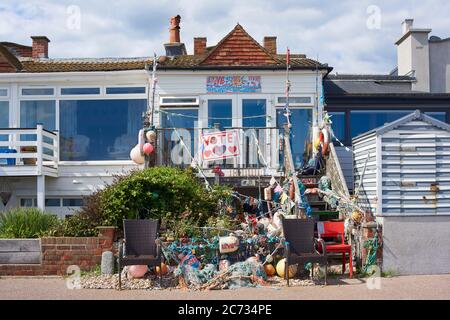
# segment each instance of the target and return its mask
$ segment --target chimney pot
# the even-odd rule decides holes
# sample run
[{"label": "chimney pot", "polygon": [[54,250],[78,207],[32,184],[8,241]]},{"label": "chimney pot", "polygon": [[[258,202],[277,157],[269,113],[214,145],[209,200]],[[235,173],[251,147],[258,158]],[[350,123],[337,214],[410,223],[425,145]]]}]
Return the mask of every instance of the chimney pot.
[{"label": "chimney pot", "polygon": [[275,36],[265,36],[264,39],[264,48],[269,51],[269,53],[273,54],[277,54],[277,41],[276,43],[277,37]]},{"label": "chimney pot", "polygon": [[403,36],[405,34],[412,28],[414,19],[405,19],[402,23],[402,32]]},{"label": "chimney pot", "polygon": [[170,18],[169,39],[169,43],[180,43],[180,22],[181,18],[180,15],[178,15]]},{"label": "chimney pot", "polygon": [[206,50],[207,38],[205,37],[195,37],[194,40],[194,55],[200,55],[204,54]]},{"label": "chimney pot", "polygon": [[48,58],[48,43],[51,41],[45,36],[32,36],[32,58]]}]

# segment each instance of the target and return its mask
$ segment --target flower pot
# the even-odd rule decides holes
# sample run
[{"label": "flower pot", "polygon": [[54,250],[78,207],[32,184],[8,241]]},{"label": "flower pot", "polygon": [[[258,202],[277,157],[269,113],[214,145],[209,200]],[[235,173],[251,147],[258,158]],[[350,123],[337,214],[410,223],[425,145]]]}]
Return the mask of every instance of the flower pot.
[{"label": "flower pot", "polygon": [[[36,153],[37,151],[37,147],[35,146],[25,146],[20,148],[21,153]],[[22,158],[23,163],[26,165],[36,165],[37,161],[37,159],[35,158]]]}]

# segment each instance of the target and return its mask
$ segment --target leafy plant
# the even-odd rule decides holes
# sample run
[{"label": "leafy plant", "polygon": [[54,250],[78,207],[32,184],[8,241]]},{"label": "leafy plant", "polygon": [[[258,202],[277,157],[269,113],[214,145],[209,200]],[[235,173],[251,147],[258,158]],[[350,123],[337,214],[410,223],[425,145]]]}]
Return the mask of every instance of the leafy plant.
[{"label": "leafy plant", "polygon": [[15,208],[0,214],[0,238],[36,238],[47,232],[54,229],[60,223],[58,218],[55,215],[43,212],[41,210],[34,208]]},{"label": "leafy plant", "polygon": [[159,219],[170,233],[175,236],[190,236],[199,234],[200,230],[193,227],[206,225],[208,218],[217,213],[219,204],[231,198],[231,189],[223,186],[216,186],[209,190],[200,182],[192,169],[182,169],[170,167],[154,167],[139,171],[133,171],[129,174],[115,177],[112,184],[86,198],[86,205],[75,215],[65,220],[59,233],[68,236],[87,236],[95,234],[97,226],[115,226],[121,229],[123,219],[127,218],[131,219],[138,218],[144,219],[148,218]]}]

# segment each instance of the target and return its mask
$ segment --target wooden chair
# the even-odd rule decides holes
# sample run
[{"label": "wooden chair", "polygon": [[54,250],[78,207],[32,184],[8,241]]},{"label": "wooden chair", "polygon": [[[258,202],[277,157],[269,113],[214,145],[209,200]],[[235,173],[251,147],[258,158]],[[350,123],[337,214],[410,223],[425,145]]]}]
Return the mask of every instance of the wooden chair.
[{"label": "wooden chair", "polygon": [[346,262],[346,256],[348,253],[349,261],[349,269],[350,278],[354,277],[353,276],[353,271],[352,252],[351,245],[345,243],[345,239],[344,222],[339,222],[326,221],[322,222],[318,222],[323,225],[322,227],[318,226],[318,230],[319,238],[332,238],[337,239],[338,243],[332,244],[326,244],[325,247],[327,253],[342,253],[342,273],[345,274]]},{"label": "wooden chair", "polygon": [[285,270],[285,277],[287,281],[287,285],[289,286],[289,265],[298,264],[302,267],[309,262],[323,264],[325,265],[325,274],[324,283],[327,284],[327,253],[325,249],[320,254],[316,249],[316,244],[321,243],[323,248],[325,248],[323,240],[314,238],[314,220],[309,218],[307,219],[283,219],[282,222],[283,230],[286,243],[285,254],[286,261]]},{"label": "wooden chair", "polygon": [[[158,229],[159,225],[157,220],[143,219],[124,219],[123,223],[124,231],[124,239],[119,244],[119,257],[118,261],[119,275],[119,290],[121,290],[121,272],[123,266],[134,265],[160,266],[160,270],[162,270],[162,257],[160,245],[158,238]],[[162,283],[162,272],[160,272],[159,278],[160,286]]]}]

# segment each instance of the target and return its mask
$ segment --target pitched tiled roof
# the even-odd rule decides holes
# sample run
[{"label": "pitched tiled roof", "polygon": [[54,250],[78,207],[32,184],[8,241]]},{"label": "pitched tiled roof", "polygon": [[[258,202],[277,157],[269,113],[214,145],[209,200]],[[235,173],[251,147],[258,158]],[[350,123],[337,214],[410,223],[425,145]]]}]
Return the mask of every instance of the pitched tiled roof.
[{"label": "pitched tiled roof", "polygon": [[219,42],[214,49],[210,50],[199,65],[240,66],[274,65],[282,63],[278,59],[264,48],[245,31],[240,24],[237,24],[234,29]]},{"label": "pitched tiled roof", "polygon": [[[238,24],[234,29],[215,46],[209,47],[203,55],[184,55],[173,57],[163,56],[159,58],[158,69],[185,70],[208,70],[231,69],[286,69],[286,54],[271,54],[255,40]],[[22,72],[81,72],[135,70],[144,69],[146,64],[152,65],[152,57],[126,58],[116,58],[50,59],[46,58],[36,59],[22,56],[18,58],[23,67]],[[328,65],[309,59],[305,55],[291,54],[290,59],[291,69],[323,69],[331,71]]]},{"label": "pitched tiled roof", "polygon": [[24,71],[29,72],[78,72],[108,71],[131,70],[145,69],[145,64],[152,64],[152,57],[144,57],[142,58],[102,58],[70,59],[41,59],[21,58],[20,60],[23,66]]}]

